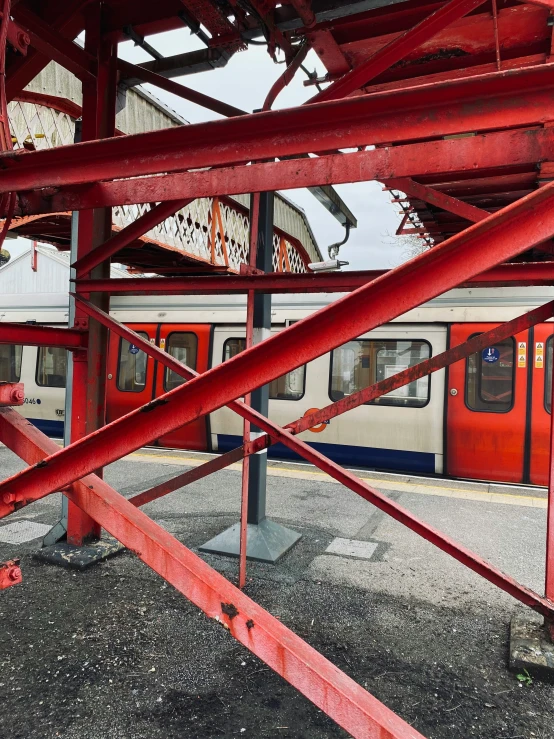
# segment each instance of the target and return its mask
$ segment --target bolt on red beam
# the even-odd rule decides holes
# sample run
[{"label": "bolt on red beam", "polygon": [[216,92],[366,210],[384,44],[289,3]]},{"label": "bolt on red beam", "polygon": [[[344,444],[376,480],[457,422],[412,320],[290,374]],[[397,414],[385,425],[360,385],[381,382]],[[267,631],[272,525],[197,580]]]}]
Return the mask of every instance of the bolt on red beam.
[{"label": "bolt on red beam", "polygon": [[24,385],[21,383],[16,383],[0,382],[0,407],[13,406],[20,406],[24,404]]},{"label": "bolt on red beam", "polygon": [[2,590],[22,582],[22,573],[18,563],[21,562],[18,559],[0,563],[0,590]]},{"label": "bolt on red beam", "polygon": [[385,181],[392,178],[427,175],[442,175],[478,169],[489,169],[508,166],[529,165],[535,166],[537,162],[554,158],[554,137],[552,129],[532,128],[533,129],[487,133],[455,140],[439,140],[372,149],[368,151],[334,154],[318,157],[222,167],[210,170],[138,178],[61,188],[54,192],[50,191],[23,192],[19,194],[19,214],[26,215],[86,209],[96,207],[169,200],[179,197],[208,197],[255,192],[374,180]]},{"label": "bolt on red beam", "polygon": [[[97,476],[89,475],[65,493],[70,499],[207,615],[221,623],[231,635],[278,673],[354,737],[361,739],[425,739],[419,733],[386,707],[260,606],[253,601]],[[28,463],[53,453],[55,443],[10,409],[0,409],[0,440],[18,454],[23,452]]]},{"label": "bolt on red beam", "polygon": [[[32,152],[19,150],[0,154],[0,192],[12,192],[54,186],[72,185],[209,167],[216,167],[244,162],[247,150],[248,161],[371,145],[396,143],[469,132],[478,132],[534,125],[554,120],[554,103],[551,93],[554,76],[554,63],[444,82],[291,108],[137,134],[116,137]],[[176,199],[182,195],[176,194],[166,199]],[[200,197],[194,191],[190,197]]]},{"label": "bolt on red beam", "polygon": [[20,498],[35,499],[64,486],[202,415],[209,413],[252,390],[331,350],[341,344],[387,322],[449,289],[545,240],[554,234],[554,182],[549,184],[397,268],[211,370],[57,452],[39,469],[27,469],[0,483],[0,493],[9,492]]},{"label": "bolt on red beam", "polygon": [[[229,404],[230,408],[254,423],[268,434],[224,455],[225,459],[213,460],[200,468],[179,476],[177,485],[169,485],[173,491],[233,461],[235,453],[245,458],[277,442],[282,443],[375,505],[401,523],[518,600],[544,615],[554,618],[554,603],[522,585],[476,554],[418,519],[399,505],[390,503],[389,499],[354,476],[344,477],[342,468],[321,455],[313,457],[311,447],[291,436],[372,399],[446,366],[490,345],[552,317],[554,309],[554,300],[546,304],[425,361],[308,416],[304,417],[284,428],[279,427],[244,404],[237,401]],[[87,303],[83,306],[91,315],[111,326],[114,331],[138,346],[161,363],[186,378],[196,374],[185,365],[177,366],[176,360],[106,315],[101,316],[95,307]],[[155,488],[145,493],[145,502],[154,491],[159,498],[172,490]],[[141,494],[130,501],[141,505]]]},{"label": "bolt on red beam", "polygon": [[87,346],[87,333],[76,329],[51,327],[47,326],[5,322],[0,322],[0,344],[20,344],[30,346],[64,347],[68,349],[81,349]]}]

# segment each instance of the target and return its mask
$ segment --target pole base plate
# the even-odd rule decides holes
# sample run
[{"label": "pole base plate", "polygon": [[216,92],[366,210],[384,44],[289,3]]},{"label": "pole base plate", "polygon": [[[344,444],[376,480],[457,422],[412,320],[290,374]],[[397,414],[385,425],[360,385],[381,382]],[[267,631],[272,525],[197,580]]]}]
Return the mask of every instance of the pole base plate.
[{"label": "pole base plate", "polygon": [[510,625],[509,670],[526,675],[525,671],[532,677],[554,683],[554,645],[543,623],[543,619],[540,615],[528,612],[516,612],[512,617]]},{"label": "pole base plate", "polygon": [[[253,561],[275,563],[298,542],[302,535],[266,518],[258,524],[247,524],[247,559]],[[204,544],[199,547],[199,551],[208,553],[234,557],[239,557],[240,523],[236,523]]]},{"label": "pole base plate", "polygon": [[41,549],[34,553],[34,559],[46,563],[72,569],[83,570],[123,551],[125,547],[118,541],[110,537],[82,546],[74,546],[62,541]]}]

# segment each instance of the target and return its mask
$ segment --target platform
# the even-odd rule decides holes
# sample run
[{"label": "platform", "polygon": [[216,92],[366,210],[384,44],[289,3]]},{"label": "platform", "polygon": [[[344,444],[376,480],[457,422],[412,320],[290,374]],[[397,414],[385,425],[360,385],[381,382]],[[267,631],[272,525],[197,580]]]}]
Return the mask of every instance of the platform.
[{"label": "platform", "polygon": [[[537,681],[526,687],[508,669],[508,626],[517,603],[310,466],[272,462],[268,473],[268,515],[302,533],[302,540],[276,565],[249,563],[246,592],[424,734],[440,739],[551,735],[554,687]],[[0,543],[0,560],[20,555],[24,584],[3,592],[0,610],[3,618],[0,734],[5,739],[62,737],[69,739],[130,736],[134,739],[231,736],[311,738],[346,737],[345,733],[267,668],[127,552],[82,573],[40,564],[31,559],[40,539],[17,544]],[[546,497],[543,489],[466,483],[363,472],[378,488],[531,587],[542,588]],[[144,507],[148,514],[193,550],[237,518],[240,495],[240,465],[236,465]],[[128,497],[207,459],[206,455],[145,448],[106,469],[106,479]],[[10,517],[9,525],[19,520],[52,525],[59,511],[59,496],[51,496]],[[205,554],[205,560],[232,579],[236,578],[237,561]],[[22,466],[5,448],[0,448],[0,461],[7,475]]]}]

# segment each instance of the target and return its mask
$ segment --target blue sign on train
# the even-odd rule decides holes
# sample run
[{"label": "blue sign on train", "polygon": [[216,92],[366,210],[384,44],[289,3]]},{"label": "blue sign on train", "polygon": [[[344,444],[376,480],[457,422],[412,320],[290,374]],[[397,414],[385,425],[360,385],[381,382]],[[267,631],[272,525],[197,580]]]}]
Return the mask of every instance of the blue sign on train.
[{"label": "blue sign on train", "polygon": [[490,363],[494,363],[498,361],[500,357],[500,353],[498,349],[494,347],[488,347],[482,351],[482,357],[483,361]]},{"label": "blue sign on train", "polygon": [[136,355],[140,351],[138,347],[136,345],[132,344],[130,344],[128,352],[134,355]]}]

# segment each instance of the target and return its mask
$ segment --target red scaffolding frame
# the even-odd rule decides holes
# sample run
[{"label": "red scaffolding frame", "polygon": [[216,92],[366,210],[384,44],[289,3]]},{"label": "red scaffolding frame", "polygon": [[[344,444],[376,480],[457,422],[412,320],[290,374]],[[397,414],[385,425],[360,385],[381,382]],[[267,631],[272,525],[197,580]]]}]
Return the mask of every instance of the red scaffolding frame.
[{"label": "red scaffolding frame", "polygon": [[[74,324],[66,329],[0,323],[0,342],[64,347],[73,353],[71,443],[62,450],[8,406],[21,401],[21,388],[0,386],[0,440],[31,466],[0,484],[0,518],[62,488],[69,501],[68,541],[80,545],[104,528],[355,737],[415,739],[419,734],[140,511],[139,506],[243,459],[242,533],[239,586],[245,578],[244,538],[249,456],[279,441],[403,524],[543,616],[552,633],[554,620],[554,434],[551,445],[545,594],[533,592],[299,440],[297,434],[554,316],[552,302],[281,428],[250,407],[249,392],[458,285],[553,285],[554,187],[554,74],[551,2],[452,0],[420,3],[409,0],[355,5],[344,0],[323,12],[319,0],[291,0],[290,4],[251,0],[252,14],[234,2],[182,0],[194,29],[208,40],[207,54],[130,66],[117,58],[117,44],[130,24],[140,37],[181,26],[172,0],[156,2],[77,0],[67,3],[47,0],[38,15],[33,2],[3,0],[0,33],[0,211],[6,232],[11,217],[71,211],[78,213]],[[256,274],[255,238],[251,238],[249,266],[242,275],[176,276],[121,281],[109,279],[109,257],[194,198],[253,192],[253,223],[258,192],[374,180],[407,196],[394,198],[418,217],[414,230],[434,243],[431,249],[392,271],[319,275]],[[247,350],[200,376],[109,316],[109,295],[137,292],[155,294],[207,294],[218,290],[248,294]],[[325,77],[307,84],[331,83],[302,107],[249,114],[166,79],[185,67],[224,61],[248,41],[264,35],[271,55],[282,49],[290,66],[268,95],[268,105],[299,68],[309,46],[327,67]],[[170,431],[226,405],[245,419],[243,446],[127,500],[101,479],[101,468]],[[6,107],[51,58],[71,70],[83,83],[83,143],[38,152],[10,151]],[[105,379],[108,329],[131,342],[189,381],[109,425],[105,425]],[[115,109],[118,80],[129,77],[146,80],[229,117],[223,120],[136,135],[115,135]],[[346,292],[346,296],[261,343],[252,346],[252,305],[255,292]],[[124,231],[111,238],[111,206],[146,202],[158,204]],[[0,568],[0,588],[21,581],[16,562]],[[263,430],[264,435],[250,439],[250,422]],[[85,30],[84,49],[72,40]],[[279,256],[279,270],[286,266],[286,254]]]}]

